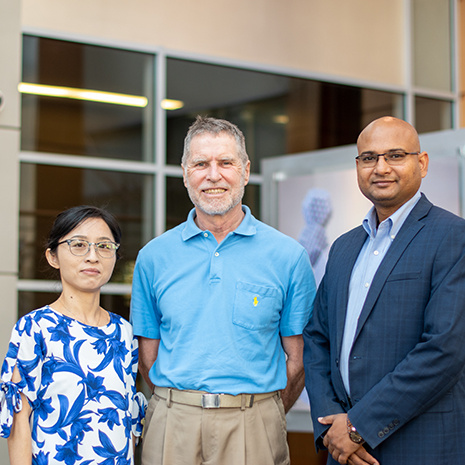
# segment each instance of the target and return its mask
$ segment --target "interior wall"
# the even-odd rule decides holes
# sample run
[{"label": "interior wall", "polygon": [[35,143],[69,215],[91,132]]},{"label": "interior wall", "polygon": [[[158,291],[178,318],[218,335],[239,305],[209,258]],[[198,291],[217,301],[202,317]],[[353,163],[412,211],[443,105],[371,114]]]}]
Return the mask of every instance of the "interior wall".
[{"label": "interior wall", "polygon": [[22,0],[23,27],[40,29],[162,47],[172,50],[277,66],[395,85],[403,85],[404,21],[404,0],[324,0],[256,0],[252,2],[248,0],[203,0],[199,2],[188,0],[138,0],[132,3],[125,0],[59,0]]}]

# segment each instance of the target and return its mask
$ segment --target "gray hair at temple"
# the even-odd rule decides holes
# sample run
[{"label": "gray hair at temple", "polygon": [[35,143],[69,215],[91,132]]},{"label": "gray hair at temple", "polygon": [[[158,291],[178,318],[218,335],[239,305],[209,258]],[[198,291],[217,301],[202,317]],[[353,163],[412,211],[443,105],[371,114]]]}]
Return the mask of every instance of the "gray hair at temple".
[{"label": "gray hair at temple", "polygon": [[184,149],[181,164],[186,167],[186,163],[190,155],[190,145],[193,138],[199,135],[206,133],[217,135],[225,133],[233,137],[236,141],[238,154],[244,168],[245,168],[249,160],[246,150],[244,135],[237,126],[230,122],[222,119],[218,119],[210,117],[206,117],[198,115],[194,123],[190,127],[184,141]]}]

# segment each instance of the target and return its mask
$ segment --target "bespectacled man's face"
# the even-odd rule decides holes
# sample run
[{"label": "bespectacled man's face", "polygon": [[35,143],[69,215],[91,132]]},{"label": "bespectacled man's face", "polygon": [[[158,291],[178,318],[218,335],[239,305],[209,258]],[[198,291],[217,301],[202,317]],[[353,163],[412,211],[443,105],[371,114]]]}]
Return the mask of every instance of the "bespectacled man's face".
[{"label": "bespectacled man's face", "polygon": [[380,123],[360,137],[358,144],[358,155],[370,153],[375,155],[395,150],[400,150],[405,152],[420,152],[418,155],[408,155],[402,164],[397,166],[390,166],[381,155],[378,160],[374,167],[364,167],[357,161],[357,177],[360,190],[374,205],[378,212],[382,210],[386,212],[388,217],[415,195],[420,187],[422,178],[426,176],[428,167],[428,156],[426,152],[419,151],[419,143],[414,134],[401,125]]}]

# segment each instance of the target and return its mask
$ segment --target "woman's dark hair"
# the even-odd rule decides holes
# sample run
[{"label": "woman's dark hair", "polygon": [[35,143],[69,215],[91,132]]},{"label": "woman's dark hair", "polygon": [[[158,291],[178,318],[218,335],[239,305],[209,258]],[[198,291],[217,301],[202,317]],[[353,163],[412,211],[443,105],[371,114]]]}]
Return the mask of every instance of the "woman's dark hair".
[{"label": "woman's dark hair", "polygon": [[[46,244],[46,248],[51,250],[51,252],[55,253],[59,243],[62,238],[86,220],[92,218],[101,218],[108,226],[114,238],[115,242],[120,243],[122,233],[118,223],[112,214],[100,208],[92,206],[83,205],[70,208],[57,215],[48,237]],[[119,258],[118,251],[116,257]]]}]

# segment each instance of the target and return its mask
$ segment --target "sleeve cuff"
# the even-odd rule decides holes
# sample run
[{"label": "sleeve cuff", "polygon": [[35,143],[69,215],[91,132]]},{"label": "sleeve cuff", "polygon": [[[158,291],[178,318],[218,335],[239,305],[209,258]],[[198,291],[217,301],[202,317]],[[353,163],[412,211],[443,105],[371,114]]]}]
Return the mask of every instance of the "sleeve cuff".
[{"label": "sleeve cuff", "polygon": [[22,409],[21,388],[16,384],[10,381],[0,384],[0,437],[8,438],[10,435],[11,429],[13,422],[13,417],[14,413],[19,413]]}]

